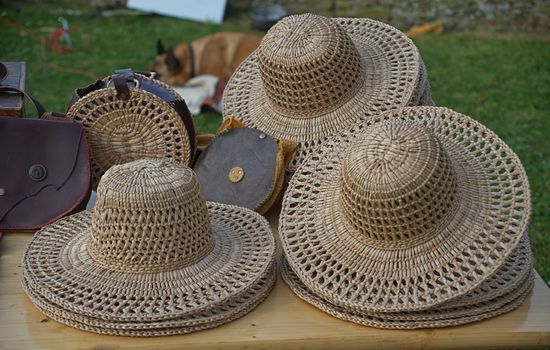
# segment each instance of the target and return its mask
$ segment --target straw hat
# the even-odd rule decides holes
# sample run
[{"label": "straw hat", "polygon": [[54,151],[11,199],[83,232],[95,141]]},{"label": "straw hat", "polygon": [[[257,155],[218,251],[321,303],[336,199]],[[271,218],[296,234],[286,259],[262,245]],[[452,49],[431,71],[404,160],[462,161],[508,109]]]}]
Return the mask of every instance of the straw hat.
[{"label": "straw hat", "polygon": [[518,158],[508,146],[491,131],[476,121],[446,108],[428,107],[410,107],[384,113],[377,119],[378,123],[362,122],[325,143],[301,166],[292,179],[284,198],[279,227],[285,253],[292,270],[309,289],[332,304],[363,311],[378,312],[416,311],[429,308],[470,292],[497,270],[516,246],[526,230],[531,211],[529,186],[525,172]]},{"label": "straw hat", "polygon": [[69,216],[38,231],[31,241],[23,258],[24,270],[24,285],[32,301],[41,309],[55,319],[76,319],[76,323],[83,323],[92,318],[94,326],[106,328],[106,322],[122,323],[117,329],[131,329],[140,335],[154,335],[156,329],[172,328],[173,333],[187,332],[192,327],[208,328],[234,319],[263,300],[273,285],[273,264],[275,244],[270,227],[264,218],[248,209],[205,201],[193,171],[172,160],[139,160],[110,168],[99,184],[95,209]]},{"label": "straw hat", "polygon": [[339,18],[333,19],[311,14],[287,16],[273,26],[264,37],[259,48],[242,63],[232,75],[225,89],[223,98],[224,116],[235,116],[247,126],[256,128],[276,138],[300,142],[288,171],[293,172],[297,166],[314,148],[328,137],[363,119],[368,119],[386,110],[422,103],[432,104],[426,72],[418,51],[413,42],[397,29],[383,23],[369,19]]},{"label": "straw hat", "polygon": [[92,185],[96,189],[100,179],[111,166],[126,163],[139,159],[152,158],[156,159],[169,158],[188,166],[193,160],[195,148],[195,135],[193,119],[181,97],[169,86],[159,81],[136,73],[135,78],[128,88],[129,96],[124,100],[119,98],[116,89],[109,84],[111,77],[103,79],[106,87],[87,93],[71,104],[67,112],[68,117],[81,123],[91,147]]}]

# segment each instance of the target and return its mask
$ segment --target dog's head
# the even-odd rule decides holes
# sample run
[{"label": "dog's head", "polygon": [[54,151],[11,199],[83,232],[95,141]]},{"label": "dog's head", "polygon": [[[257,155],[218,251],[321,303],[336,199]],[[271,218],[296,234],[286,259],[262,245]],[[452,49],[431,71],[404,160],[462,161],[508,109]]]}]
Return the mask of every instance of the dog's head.
[{"label": "dog's head", "polygon": [[185,45],[178,47],[176,54],[171,46],[168,50],[166,50],[161,40],[157,40],[157,55],[153,63],[149,66],[149,70],[156,73],[157,79],[174,86],[179,86],[184,85],[186,81],[190,78],[189,55],[188,49]]}]

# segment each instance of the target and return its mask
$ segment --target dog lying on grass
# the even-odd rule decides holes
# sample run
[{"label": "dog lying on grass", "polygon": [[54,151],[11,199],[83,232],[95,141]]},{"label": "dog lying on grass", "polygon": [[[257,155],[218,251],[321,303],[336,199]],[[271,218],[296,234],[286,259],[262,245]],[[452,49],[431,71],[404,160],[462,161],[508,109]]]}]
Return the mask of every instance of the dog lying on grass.
[{"label": "dog lying on grass", "polygon": [[261,38],[255,35],[241,33],[221,32],[202,37],[189,43],[183,43],[173,48],[166,49],[161,40],[157,41],[157,56],[148,69],[157,73],[157,79],[174,86],[183,86],[186,81],[195,76],[207,74],[216,76],[223,80],[227,81],[239,64],[259,46]]}]

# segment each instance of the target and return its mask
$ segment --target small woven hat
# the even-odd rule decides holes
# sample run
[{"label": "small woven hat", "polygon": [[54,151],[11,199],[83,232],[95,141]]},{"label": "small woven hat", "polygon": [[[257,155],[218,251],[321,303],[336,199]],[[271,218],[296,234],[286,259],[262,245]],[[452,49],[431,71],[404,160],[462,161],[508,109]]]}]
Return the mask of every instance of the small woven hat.
[{"label": "small woven hat", "polygon": [[[192,117],[180,95],[167,85],[143,74],[123,70],[119,73],[107,77],[85,88],[77,89],[67,112],[68,117],[82,124],[91,148],[92,184],[95,190],[101,177],[111,166],[145,158],[156,159],[167,158],[175,160],[186,166],[190,166],[195,153],[195,129]],[[119,84],[112,81],[123,81]]]},{"label": "small woven hat", "polygon": [[264,218],[248,209],[205,201],[193,171],[173,160],[150,160],[146,159],[111,167],[105,174],[99,184],[95,208],[63,219],[38,231],[30,243],[23,258],[24,286],[35,305],[56,320],[72,319],[75,324],[88,324],[90,329],[97,328],[113,329],[110,334],[118,334],[124,329],[133,331],[137,335],[155,335],[156,329],[172,328],[170,332],[163,331],[158,334],[182,333],[214,326],[238,317],[265,298],[273,284],[273,264],[275,245],[270,226]]},{"label": "small woven hat", "polygon": [[397,29],[383,23],[368,19],[339,18],[333,19],[311,14],[287,16],[270,29],[263,39],[259,48],[242,63],[232,75],[225,89],[223,98],[224,116],[234,116],[246,126],[256,128],[275,138],[300,142],[289,168],[291,173],[313,148],[329,137],[362,119],[368,119],[386,110],[423,103],[432,104],[425,67],[413,42]]},{"label": "small woven hat", "polygon": [[311,291],[333,304],[351,309],[372,312],[395,312],[423,310],[466,294],[478,286],[500,267],[525,233],[530,215],[530,194],[526,174],[518,158],[508,146],[491,131],[476,121],[446,108],[428,107],[410,107],[384,113],[374,122],[362,122],[325,143],[303,163],[292,179],[284,198],[279,227],[285,253],[292,270]]}]

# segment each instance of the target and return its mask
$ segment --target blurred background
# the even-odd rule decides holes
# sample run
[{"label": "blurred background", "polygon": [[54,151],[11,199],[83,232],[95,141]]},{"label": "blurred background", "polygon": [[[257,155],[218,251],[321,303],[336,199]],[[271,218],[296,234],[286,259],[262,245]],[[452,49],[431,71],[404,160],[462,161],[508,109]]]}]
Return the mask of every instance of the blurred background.
[{"label": "blurred background", "polygon": [[[414,40],[428,69],[433,98],[437,105],[446,106],[477,119],[497,133],[520,157],[528,173],[532,191],[533,213],[529,232],[537,270],[546,281],[550,282],[550,0],[296,0],[266,1],[239,0],[166,1],[114,0],[72,1],[0,1],[0,61],[27,61],[27,90],[40,100],[48,110],[65,112],[70,98],[75,90],[113,73],[117,68],[148,69],[157,56],[156,40],[161,39],[166,47],[187,43],[216,32],[246,32],[259,36],[280,17],[289,14],[311,12],[333,17],[368,17],[388,23],[404,31]],[[204,108],[194,116],[200,132],[214,132],[222,118],[212,109]],[[33,111],[27,107],[27,115]]]}]

